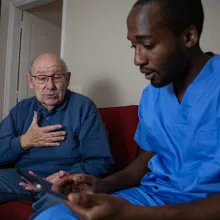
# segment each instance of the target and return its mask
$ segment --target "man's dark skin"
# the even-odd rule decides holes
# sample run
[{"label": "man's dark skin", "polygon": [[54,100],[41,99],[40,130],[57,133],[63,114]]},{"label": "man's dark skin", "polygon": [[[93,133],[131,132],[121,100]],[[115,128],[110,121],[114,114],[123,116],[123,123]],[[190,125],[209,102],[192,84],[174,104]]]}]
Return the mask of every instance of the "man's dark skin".
[{"label": "man's dark skin", "polygon": [[[144,207],[133,205],[121,198],[109,195],[95,193],[108,193],[117,191],[139,185],[141,180],[146,173],[148,163],[154,154],[153,152],[143,151],[135,161],[123,170],[104,179],[98,179],[94,177],[83,175],[71,175],[62,179],[58,184],[53,186],[54,190],[68,194],[69,192],[69,201],[65,201],[67,206],[82,219],[87,220],[109,219],[113,220],[130,219],[190,219],[216,219],[220,218],[220,211],[219,207],[220,199],[220,194],[215,195],[203,200],[186,204],[151,207]],[[183,32],[180,37],[176,37],[173,33],[171,29],[161,24],[160,13],[162,9],[158,3],[151,3],[153,4],[140,5],[132,9],[127,19],[128,35],[128,40],[131,41],[132,46],[135,50],[135,55],[134,62],[140,69],[147,79],[151,80],[152,85],[156,87],[162,87],[172,82],[173,84],[175,93],[180,103],[184,98],[184,94],[190,84],[197,76],[210,57],[203,53],[199,46],[199,35],[196,27],[192,25]]]},{"label": "man's dark skin", "polygon": [[155,71],[152,76],[148,74],[145,75],[147,79],[151,80],[152,85],[156,87],[162,87],[172,82],[174,86],[176,95],[181,103],[184,93],[189,85],[199,73],[205,64],[210,58],[210,57],[203,53],[198,45],[199,41],[199,36],[196,27],[192,25],[185,30],[178,39],[169,28],[161,24],[161,19],[159,15],[161,9],[159,4],[148,4],[144,6],[140,5],[133,9],[127,19],[128,33],[128,40],[130,40],[135,50],[135,56],[134,61],[135,65],[140,66],[140,70],[143,74]]}]

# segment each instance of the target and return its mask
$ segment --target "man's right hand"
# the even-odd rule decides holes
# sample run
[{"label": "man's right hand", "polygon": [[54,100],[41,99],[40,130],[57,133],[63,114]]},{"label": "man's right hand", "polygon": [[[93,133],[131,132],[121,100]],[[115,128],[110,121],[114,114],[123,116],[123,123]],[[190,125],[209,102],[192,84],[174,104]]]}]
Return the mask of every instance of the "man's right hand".
[{"label": "man's right hand", "polygon": [[96,177],[87,175],[85,174],[72,174],[64,177],[52,186],[52,190],[56,191],[57,192],[63,193],[67,195],[70,193],[92,193],[90,192],[99,193],[104,193],[108,192],[105,182],[103,179],[100,179]]},{"label": "man's right hand", "polygon": [[51,132],[53,131],[62,128],[62,125],[55,125],[43,127],[39,127],[38,124],[37,114],[35,111],[34,114],[33,120],[28,130],[25,134],[20,137],[20,142],[23,149],[26,150],[32,147],[40,147],[55,146],[59,146],[60,144],[59,142],[65,139],[65,137],[66,133],[63,131]]},{"label": "man's right hand", "polygon": [[[147,219],[148,215],[147,210],[142,215],[142,207],[133,205],[124,199],[117,196],[102,194],[75,193],[69,195],[67,200],[63,201],[69,208],[72,212],[76,214],[80,219],[87,220],[102,220],[100,219],[109,220],[128,220],[139,219],[139,216],[141,216],[141,219]],[[158,218],[153,218],[156,219]]]}]

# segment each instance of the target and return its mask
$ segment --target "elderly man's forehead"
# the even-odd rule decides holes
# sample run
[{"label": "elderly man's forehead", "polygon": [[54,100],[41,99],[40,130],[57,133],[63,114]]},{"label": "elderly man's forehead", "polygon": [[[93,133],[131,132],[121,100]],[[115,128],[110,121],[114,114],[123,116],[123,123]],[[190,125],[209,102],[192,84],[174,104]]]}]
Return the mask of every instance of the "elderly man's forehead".
[{"label": "elderly man's forehead", "polygon": [[32,71],[37,74],[43,74],[41,73],[46,74],[59,73],[64,71],[64,67],[63,69],[62,65],[58,65],[54,66],[47,67],[43,66],[33,66]]},{"label": "elderly man's forehead", "polygon": [[60,57],[59,59],[56,55],[52,54],[44,54],[42,55],[41,55],[35,59],[34,63],[33,61],[33,66],[47,66],[45,67],[56,65],[61,65],[61,62]]}]

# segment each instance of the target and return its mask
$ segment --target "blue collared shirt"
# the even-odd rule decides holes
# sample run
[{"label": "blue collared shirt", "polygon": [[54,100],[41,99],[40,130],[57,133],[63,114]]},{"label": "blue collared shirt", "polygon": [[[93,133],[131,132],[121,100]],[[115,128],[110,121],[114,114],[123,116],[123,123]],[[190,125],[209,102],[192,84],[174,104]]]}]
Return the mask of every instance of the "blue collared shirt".
[{"label": "blue collared shirt", "polygon": [[[73,173],[84,173],[97,176],[106,175],[112,167],[113,163],[112,156],[109,149],[109,146],[104,127],[99,113],[94,103],[89,98],[79,94],[73,93],[68,90],[67,91],[64,102],[62,103],[49,113],[38,100],[34,97],[21,101],[11,110],[9,114],[0,124],[0,165],[14,163],[21,168],[34,171],[37,174],[44,177],[59,171],[64,170]],[[60,147],[33,147],[26,151],[23,150],[20,143],[20,136],[26,133],[32,123],[34,112],[35,110],[38,115],[38,126],[43,127],[50,125],[61,124],[66,134],[65,140],[60,142]]]}]

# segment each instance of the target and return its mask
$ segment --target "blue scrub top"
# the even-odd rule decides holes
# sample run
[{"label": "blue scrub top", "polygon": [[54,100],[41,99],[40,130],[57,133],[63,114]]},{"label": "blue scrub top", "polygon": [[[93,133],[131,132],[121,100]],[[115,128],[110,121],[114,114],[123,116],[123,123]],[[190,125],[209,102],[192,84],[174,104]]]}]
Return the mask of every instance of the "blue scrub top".
[{"label": "blue scrub top", "polygon": [[139,108],[139,124],[135,136],[135,140],[142,149],[156,153],[147,165],[152,170],[144,176],[141,182],[141,188],[147,193],[155,195],[175,201],[175,203],[188,202],[201,199],[215,193],[220,192],[220,56],[216,55],[208,61],[199,74],[190,85],[185,93],[181,103],[179,103],[174,91],[172,83],[162,88],[155,88],[151,85],[146,88],[143,92]]}]

